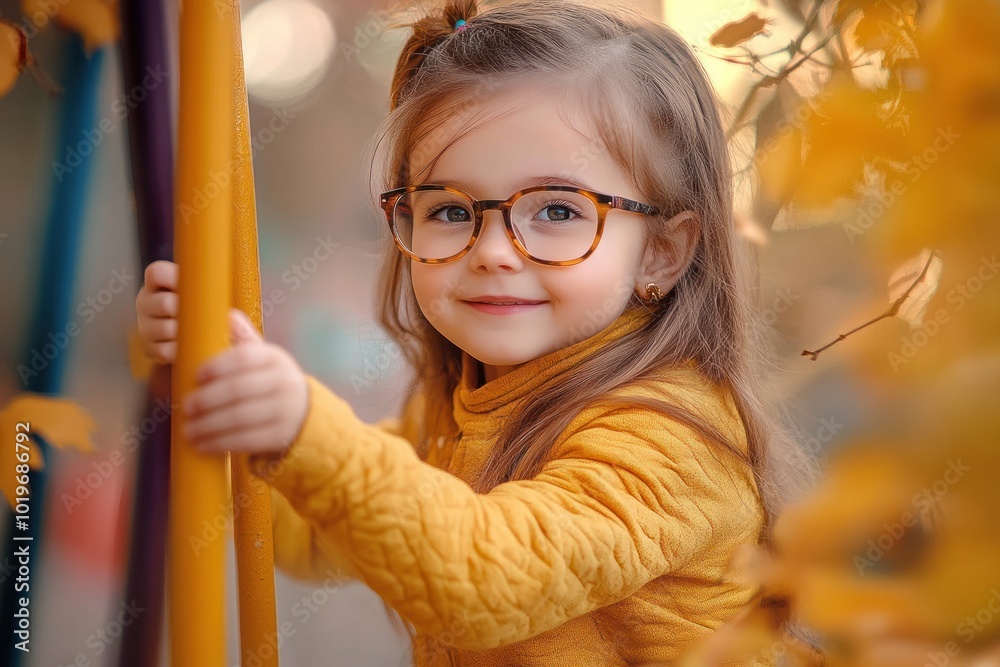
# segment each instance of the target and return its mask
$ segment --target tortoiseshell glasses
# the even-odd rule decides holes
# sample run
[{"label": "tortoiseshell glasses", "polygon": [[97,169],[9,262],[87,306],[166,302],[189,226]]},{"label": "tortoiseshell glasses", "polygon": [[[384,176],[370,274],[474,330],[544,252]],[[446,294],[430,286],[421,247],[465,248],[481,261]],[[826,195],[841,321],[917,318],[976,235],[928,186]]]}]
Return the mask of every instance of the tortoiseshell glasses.
[{"label": "tortoiseshell glasses", "polygon": [[607,195],[570,186],[540,186],[520,190],[506,200],[477,200],[464,191],[445,185],[417,185],[391,190],[380,195],[380,201],[397,246],[409,259],[428,264],[441,264],[459,259],[471,250],[481,233],[485,210],[501,210],[507,235],[521,254],[530,260],[543,265],[566,266],[580,263],[593,253],[601,239],[607,212],[613,208],[650,215],[659,213],[655,207],[622,197]]}]

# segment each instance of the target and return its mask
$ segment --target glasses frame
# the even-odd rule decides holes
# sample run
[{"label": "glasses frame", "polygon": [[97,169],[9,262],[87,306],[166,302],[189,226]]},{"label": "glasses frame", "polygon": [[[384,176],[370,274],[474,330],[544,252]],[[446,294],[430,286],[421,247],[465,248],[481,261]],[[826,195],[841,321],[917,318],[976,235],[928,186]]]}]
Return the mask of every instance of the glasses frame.
[{"label": "glasses frame", "polygon": [[[380,205],[384,212],[394,240],[401,252],[412,260],[426,264],[443,264],[458,260],[472,249],[479,237],[484,223],[484,212],[490,210],[499,210],[502,214],[507,235],[518,251],[527,259],[538,264],[553,266],[568,266],[577,264],[588,258],[596,249],[603,235],[605,219],[609,210],[618,209],[649,215],[656,215],[660,212],[656,207],[623,197],[604,194],[572,186],[537,186],[519,190],[505,200],[478,200],[463,190],[449,186],[432,184],[425,184],[392,189],[380,195]],[[514,232],[510,214],[511,208],[520,197],[539,191],[555,191],[576,193],[585,196],[595,204],[598,216],[598,223],[595,238],[590,248],[581,257],[571,260],[544,260],[533,257],[521,243]],[[425,259],[417,256],[405,248],[397,232],[394,220],[395,209],[400,196],[417,191],[445,191],[462,197],[473,203],[474,226],[469,243],[464,249],[449,257],[442,259]]]}]

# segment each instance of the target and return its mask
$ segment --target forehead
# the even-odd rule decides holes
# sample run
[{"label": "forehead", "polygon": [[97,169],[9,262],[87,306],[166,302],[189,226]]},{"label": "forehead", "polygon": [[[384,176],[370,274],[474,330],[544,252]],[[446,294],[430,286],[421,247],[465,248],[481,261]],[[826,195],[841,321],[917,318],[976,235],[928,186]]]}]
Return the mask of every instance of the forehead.
[{"label": "forehead", "polygon": [[559,178],[598,191],[627,195],[627,180],[602,143],[594,125],[581,104],[548,86],[524,86],[498,93],[482,101],[457,106],[444,117],[444,122],[415,145],[410,157],[414,183],[437,183],[454,185],[479,198],[506,198],[514,191],[523,188],[529,179],[546,176]]}]

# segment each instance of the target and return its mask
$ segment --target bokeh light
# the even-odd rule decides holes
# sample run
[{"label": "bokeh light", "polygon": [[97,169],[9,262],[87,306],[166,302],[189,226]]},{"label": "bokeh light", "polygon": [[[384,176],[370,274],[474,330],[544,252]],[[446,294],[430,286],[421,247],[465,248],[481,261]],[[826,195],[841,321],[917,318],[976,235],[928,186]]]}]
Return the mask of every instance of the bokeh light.
[{"label": "bokeh light", "polygon": [[323,9],[306,0],[268,0],[249,11],[243,19],[242,30],[247,89],[256,102],[277,106],[299,100],[307,94],[323,79],[335,50],[336,38],[332,20]]}]

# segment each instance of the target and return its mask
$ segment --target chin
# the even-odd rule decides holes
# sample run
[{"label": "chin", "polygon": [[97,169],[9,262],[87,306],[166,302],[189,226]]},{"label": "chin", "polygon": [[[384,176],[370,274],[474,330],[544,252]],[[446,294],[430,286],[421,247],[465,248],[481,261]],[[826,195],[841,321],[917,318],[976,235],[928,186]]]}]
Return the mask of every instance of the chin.
[{"label": "chin", "polygon": [[539,355],[528,352],[506,351],[493,348],[489,349],[477,349],[468,353],[482,363],[492,366],[517,366],[533,359]]}]

